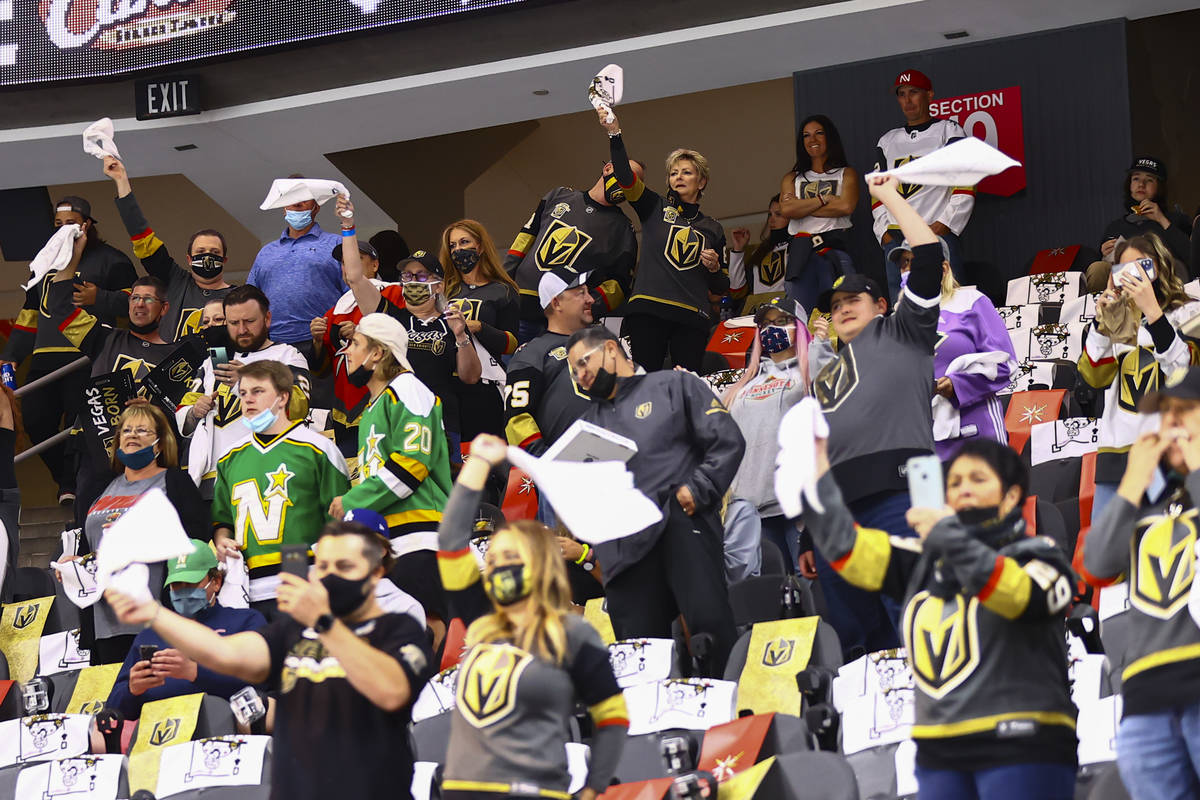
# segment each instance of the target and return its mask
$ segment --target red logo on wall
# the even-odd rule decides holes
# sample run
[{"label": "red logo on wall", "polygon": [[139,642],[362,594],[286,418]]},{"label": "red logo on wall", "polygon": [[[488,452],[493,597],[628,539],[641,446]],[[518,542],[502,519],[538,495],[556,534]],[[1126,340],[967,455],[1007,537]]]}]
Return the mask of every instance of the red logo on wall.
[{"label": "red logo on wall", "polygon": [[978,184],[977,191],[1002,196],[1011,196],[1026,186],[1021,95],[1020,87],[1013,87],[938,100],[931,103],[931,113],[934,117],[953,120],[962,126],[968,135],[981,139],[1021,163],[1021,167],[1013,167],[998,175],[986,178]]},{"label": "red logo on wall", "polygon": [[227,9],[233,0],[39,0],[39,15],[44,23],[48,37],[58,48],[66,50],[87,47],[95,49],[126,49],[157,44],[191,34],[219,27],[234,20],[238,12]]}]

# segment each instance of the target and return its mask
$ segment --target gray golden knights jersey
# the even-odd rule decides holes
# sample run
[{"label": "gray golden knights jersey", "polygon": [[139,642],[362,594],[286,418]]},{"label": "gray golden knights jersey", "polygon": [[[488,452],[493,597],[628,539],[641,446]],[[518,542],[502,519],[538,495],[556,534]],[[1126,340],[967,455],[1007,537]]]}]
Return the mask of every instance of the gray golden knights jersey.
[{"label": "gray golden knights jersey", "polygon": [[569,336],[548,331],[530,341],[519,349],[509,364],[505,392],[505,432],[510,445],[518,446],[537,454],[555,442],[562,433],[588,410],[590,402],[575,383],[568,368],[566,344]]},{"label": "gray golden knights jersey", "polygon": [[[966,137],[964,130],[956,123],[950,120],[935,119],[923,125],[912,127],[905,126],[889,130],[878,141],[874,170],[879,171],[892,169],[933,152],[947,144]],[[975,188],[971,186],[944,187],[913,184],[901,184],[899,192],[927,223],[941,222],[959,236],[968,222],[974,205]],[[873,232],[879,240],[888,229],[899,230],[879,200],[872,200]]]}]

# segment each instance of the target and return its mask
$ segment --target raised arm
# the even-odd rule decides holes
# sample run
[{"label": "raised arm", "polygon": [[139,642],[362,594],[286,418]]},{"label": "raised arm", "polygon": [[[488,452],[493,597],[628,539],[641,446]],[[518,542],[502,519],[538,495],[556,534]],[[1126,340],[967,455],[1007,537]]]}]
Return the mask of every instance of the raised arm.
[{"label": "raised arm", "polygon": [[459,474],[447,503],[438,529],[439,549],[437,557],[439,571],[453,614],[462,618],[465,626],[489,611],[490,603],[483,591],[480,572],[470,542],[474,529],[474,521],[489,474],[493,468],[506,462],[507,447],[502,439],[483,433],[472,441],[470,455]]},{"label": "raised arm", "polygon": [[[899,183],[895,177],[876,177],[870,179],[868,183],[871,196],[881,203],[889,215],[899,226],[903,236],[913,248],[914,257],[913,264],[907,284],[907,291],[916,298],[931,299],[940,297],[943,260],[938,239],[931,228],[903,197],[898,192]],[[935,245],[927,250],[920,249],[926,245]]]},{"label": "raised arm", "polygon": [[[364,274],[356,234],[353,204],[344,196],[340,194],[337,198],[337,213],[342,226],[342,253],[344,277],[353,294],[360,310],[365,314],[370,313],[380,306],[381,295],[378,289]],[[345,212],[349,212],[349,216],[345,216]]]},{"label": "raised arm", "polygon": [[649,189],[630,167],[629,159],[622,137],[619,121],[614,114],[612,123],[607,122],[607,111],[602,109],[597,111],[599,122],[608,134],[610,146],[610,157],[613,168],[613,173],[622,189],[626,199],[630,202],[640,219],[645,220],[654,212],[658,205],[659,197],[656,193]]}]

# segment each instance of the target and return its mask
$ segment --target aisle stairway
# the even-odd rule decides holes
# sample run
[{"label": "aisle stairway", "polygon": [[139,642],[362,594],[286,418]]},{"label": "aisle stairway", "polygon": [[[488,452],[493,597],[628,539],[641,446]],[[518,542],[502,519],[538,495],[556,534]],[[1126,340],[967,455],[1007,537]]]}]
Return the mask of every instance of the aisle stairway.
[{"label": "aisle stairway", "polygon": [[70,507],[54,506],[26,507],[21,508],[20,521],[21,533],[19,566],[32,566],[44,569],[62,553],[61,533],[64,529],[73,527],[72,514]]}]

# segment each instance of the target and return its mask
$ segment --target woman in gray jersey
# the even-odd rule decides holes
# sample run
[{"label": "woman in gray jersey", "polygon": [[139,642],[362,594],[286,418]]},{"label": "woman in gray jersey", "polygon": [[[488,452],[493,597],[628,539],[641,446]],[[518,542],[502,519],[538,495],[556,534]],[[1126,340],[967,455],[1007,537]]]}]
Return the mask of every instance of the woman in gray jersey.
[{"label": "woman in gray jersey", "polygon": [[439,528],[439,567],[445,588],[451,596],[477,594],[481,585],[490,602],[490,611],[471,623],[466,635],[466,652],[459,666],[454,714],[442,788],[446,800],[498,800],[512,796],[571,799],[565,752],[567,723],[577,703],[587,705],[594,727],[586,786],[574,797],[591,800],[606,789],[622,751],[628,725],[625,703],[600,636],[583,618],[570,613],[571,592],[557,538],[544,525],[528,520],[510,524],[491,535],[482,576],[469,543],[483,486],[491,469],[506,462],[507,445],[499,438],[482,434],[472,442],[471,451],[452,493]]}]

